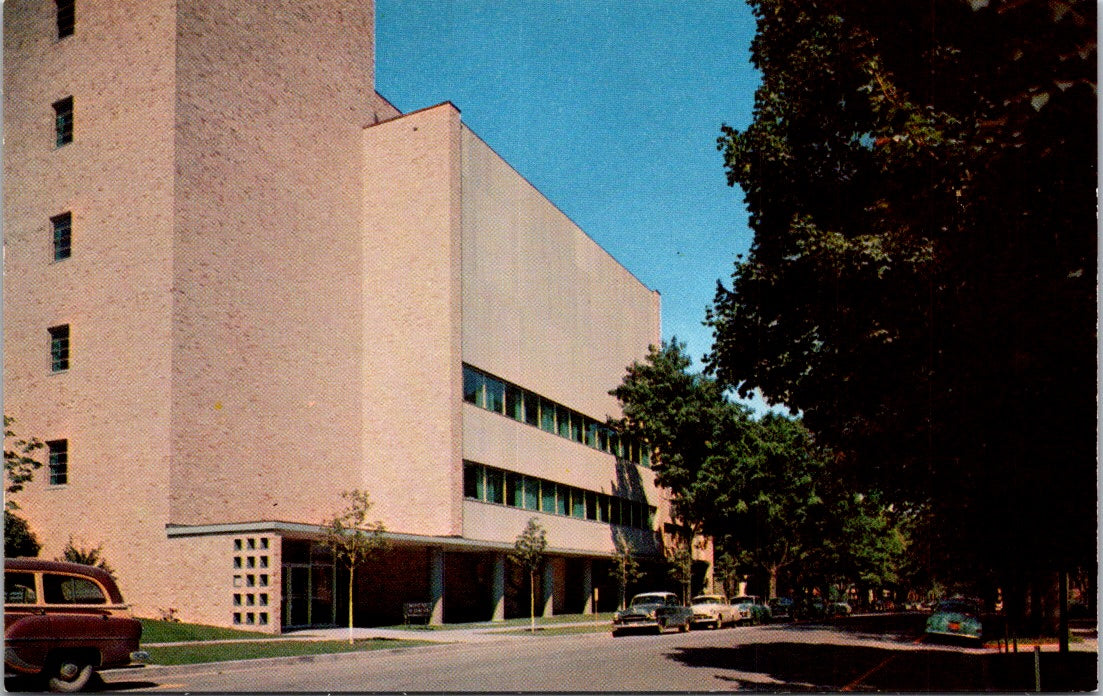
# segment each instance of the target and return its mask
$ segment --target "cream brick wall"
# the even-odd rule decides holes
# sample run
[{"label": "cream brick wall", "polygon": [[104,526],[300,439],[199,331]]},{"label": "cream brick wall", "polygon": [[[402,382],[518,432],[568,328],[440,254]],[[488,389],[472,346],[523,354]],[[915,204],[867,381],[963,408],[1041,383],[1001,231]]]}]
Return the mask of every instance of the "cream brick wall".
[{"label": "cream brick wall", "polygon": [[[4,3],[4,411],[14,417],[19,435],[69,440],[69,485],[50,488],[45,467],[16,499],[44,546],[41,557],[58,557],[71,535],[78,546],[98,547],[116,571],[125,597],[140,610],[155,604],[155,596],[174,571],[164,547],[168,489],[172,286],[174,19],[172,3],[129,0],[78,3],[76,35],[57,40],[54,2],[10,0]],[[63,323],[71,326],[71,367],[66,373],[50,374],[47,327]],[[73,213],[72,258],[53,263],[50,217],[66,211]],[[53,102],[71,94],[75,103],[74,143],[55,149]]]},{"label": "cream brick wall", "polygon": [[462,470],[461,460],[460,279],[459,244],[460,237],[459,112],[448,103],[365,129],[363,190],[365,214],[364,251],[366,284],[364,289],[363,372],[365,376],[363,433],[365,445],[362,481],[373,492],[379,514],[389,530],[432,535],[461,534]]},{"label": "cream brick wall", "polygon": [[356,300],[364,291],[361,203],[362,127],[379,119],[373,85],[373,3],[290,0],[243,3],[238,0],[179,0],[177,33],[176,152],[173,289],[172,522],[183,524],[271,519],[319,522],[339,504],[338,491],[361,484],[363,311]]}]

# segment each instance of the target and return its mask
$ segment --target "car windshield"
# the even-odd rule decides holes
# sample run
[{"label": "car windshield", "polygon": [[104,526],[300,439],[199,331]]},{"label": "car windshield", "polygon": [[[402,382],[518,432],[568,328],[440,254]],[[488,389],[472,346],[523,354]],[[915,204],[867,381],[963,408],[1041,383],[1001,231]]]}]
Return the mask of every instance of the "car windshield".
[{"label": "car windshield", "polygon": [[698,596],[693,599],[693,604],[720,604],[720,598],[713,596]]},{"label": "car windshield", "polygon": [[635,606],[649,604],[661,604],[665,603],[665,597],[662,595],[647,594],[649,595],[638,595],[633,598],[630,605]]},{"label": "car windshield", "polygon": [[940,602],[937,606],[936,613],[956,613],[974,615],[978,613],[976,605],[970,602],[959,600],[949,600]]}]

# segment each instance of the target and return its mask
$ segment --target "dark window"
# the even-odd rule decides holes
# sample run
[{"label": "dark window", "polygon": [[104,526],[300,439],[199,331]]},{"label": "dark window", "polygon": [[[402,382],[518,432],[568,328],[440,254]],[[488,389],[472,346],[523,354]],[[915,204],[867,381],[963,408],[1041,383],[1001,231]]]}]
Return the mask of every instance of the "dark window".
[{"label": "dark window", "polygon": [[48,329],[50,340],[51,372],[57,372],[64,371],[69,369],[70,348],[70,334],[68,325],[61,325]]},{"label": "dark window", "polygon": [[51,218],[53,237],[53,257],[55,261],[65,259],[71,257],[71,240],[72,218],[71,213],[67,212]]},{"label": "dark window", "polygon": [[58,38],[60,39],[74,34],[75,26],[75,0],[56,0],[57,12],[57,26]]},{"label": "dark window", "polygon": [[107,600],[99,585],[90,579],[73,576],[47,574],[43,575],[43,591],[46,604],[106,604]]},{"label": "dark window", "polygon": [[58,101],[53,104],[55,115],[56,146],[60,147],[73,141],[73,98],[70,96]]},{"label": "dark window", "polygon": [[4,578],[5,604],[36,604],[36,594],[34,573],[12,572],[6,572]]},{"label": "dark window", "polygon": [[67,440],[47,441],[48,452],[49,481],[50,485],[66,485],[68,482],[68,463]]}]

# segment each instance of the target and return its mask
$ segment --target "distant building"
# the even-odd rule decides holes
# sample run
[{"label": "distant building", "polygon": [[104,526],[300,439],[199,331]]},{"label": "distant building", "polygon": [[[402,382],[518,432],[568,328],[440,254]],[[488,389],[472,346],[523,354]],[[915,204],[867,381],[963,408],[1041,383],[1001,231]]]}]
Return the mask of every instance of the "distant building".
[{"label": "distant building", "polygon": [[318,523],[340,509],[342,490],[367,489],[394,549],[361,577],[355,610],[359,624],[399,622],[403,601],[432,601],[435,621],[491,619],[527,612],[527,591],[503,555],[533,515],[547,530],[551,559],[539,591],[547,613],[611,609],[617,594],[609,570],[615,533],[625,532],[642,554],[660,555],[669,504],[654,483],[647,449],[603,427],[620,409],[608,392],[660,336],[660,301],[467,128],[450,102],[403,116],[374,90],[374,6],[360,0],[9,0],[4,3],[4,407],[21,435],[48,441],[48,462],[18,500],[50,558],[69,541],[102,548],[138,615],[174,608],[182,620],[269,630],[340,623],[347,610],[340,573],[316,542]]}]

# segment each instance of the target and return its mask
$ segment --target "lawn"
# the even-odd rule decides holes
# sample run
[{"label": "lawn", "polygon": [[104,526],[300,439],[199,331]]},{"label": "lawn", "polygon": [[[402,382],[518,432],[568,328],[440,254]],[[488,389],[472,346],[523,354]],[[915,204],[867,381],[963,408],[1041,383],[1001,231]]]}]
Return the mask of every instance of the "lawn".
[{"label": "lawn", "polygon": [[160,643],[223,640],[255,640],[259,638],[272,638],[272,634],[179,622],[172,622],[149,619],[140,619],[142,626],[141,642],[145,644],[152,643]]},{"label": "lawn", "polygon": [[306,641],[290,639],[272,640],[210,644],[198,643],[190,645],[155,647],[147,648],[151,658],[150,665],[176,665],[270,658],[342,653],[394,648],[405,648],[429,644],[421,641],[378,639],[357,640],[351,645],[346,641]]}]

